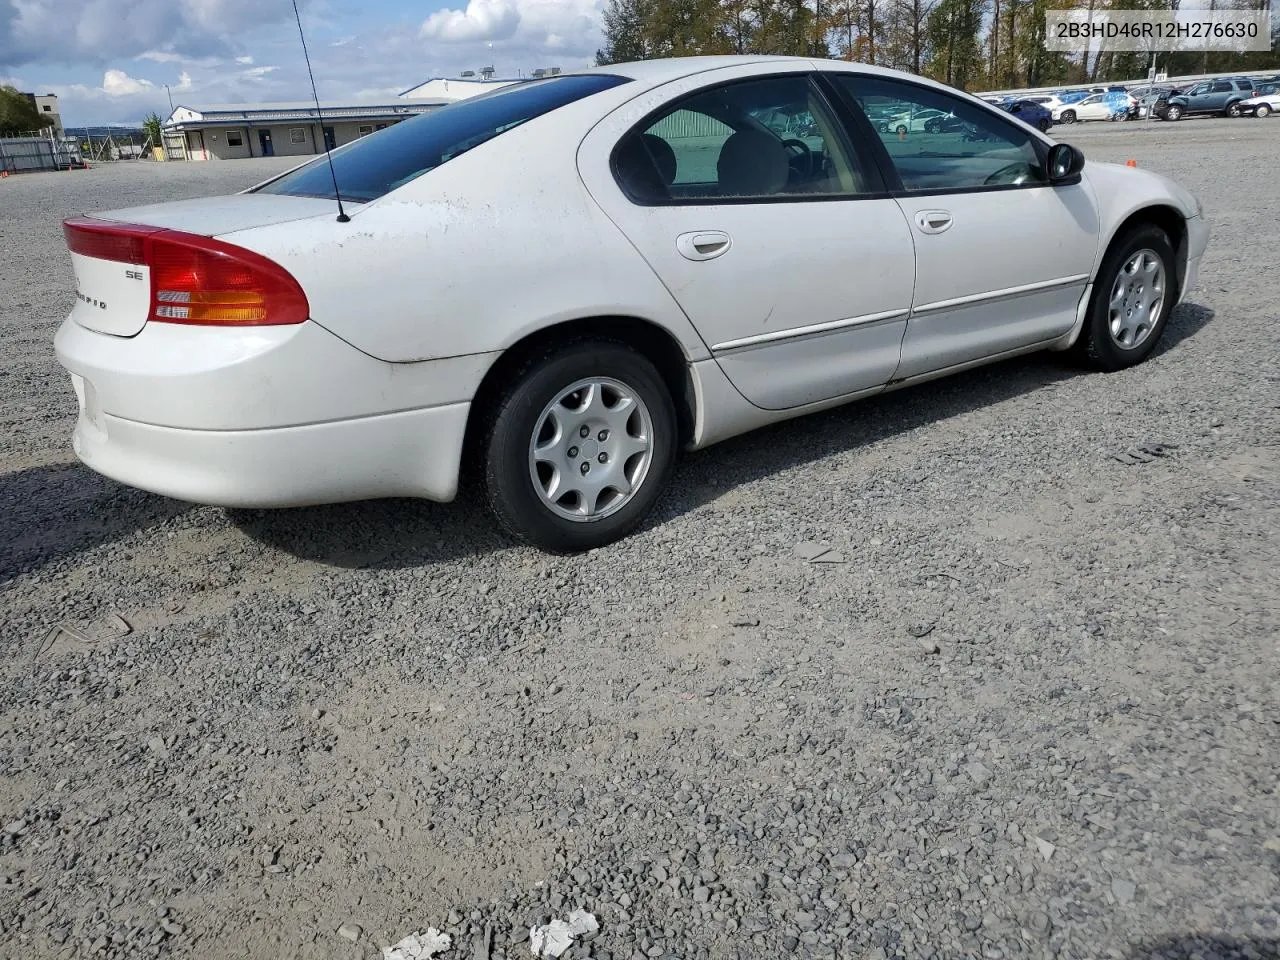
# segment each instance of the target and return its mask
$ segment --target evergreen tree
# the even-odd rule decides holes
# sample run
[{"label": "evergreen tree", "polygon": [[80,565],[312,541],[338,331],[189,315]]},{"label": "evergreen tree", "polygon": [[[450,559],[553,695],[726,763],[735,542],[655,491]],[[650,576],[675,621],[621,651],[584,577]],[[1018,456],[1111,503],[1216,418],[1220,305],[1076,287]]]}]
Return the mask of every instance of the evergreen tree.
[{"label": "evergreen tree", "polygon": [[32,100],[12,86],[0,84],[0,135],[14,135],[35,132],[52,125],[52,118],[42,117]]}]

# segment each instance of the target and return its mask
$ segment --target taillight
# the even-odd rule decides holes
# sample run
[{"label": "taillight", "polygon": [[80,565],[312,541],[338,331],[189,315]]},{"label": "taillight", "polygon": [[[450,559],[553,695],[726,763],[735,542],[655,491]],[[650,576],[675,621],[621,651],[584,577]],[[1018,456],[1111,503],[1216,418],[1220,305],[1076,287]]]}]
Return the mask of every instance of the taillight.
[{"label": "taillight", "polygon": [[121,224],[89,218],[74,218],[63,222],[69,250],[88,257],[149,266],[151,298],[148,320],[172,323],[240,326],[298,324],[309,318],[309,304],[297,281],[278,264],[254,252],[209,237],[141,225]]}]

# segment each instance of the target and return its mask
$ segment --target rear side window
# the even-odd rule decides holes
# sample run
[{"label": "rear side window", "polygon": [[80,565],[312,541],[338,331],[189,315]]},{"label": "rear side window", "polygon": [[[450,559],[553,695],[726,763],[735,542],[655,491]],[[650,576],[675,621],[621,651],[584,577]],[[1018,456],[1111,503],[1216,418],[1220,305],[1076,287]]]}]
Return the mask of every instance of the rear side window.
[{"label": "rear side window", "polygon": [[[568,104],[627,82],[623,77],[593,74],[561,76],[503,87],[493,92],[457,102],[395,125],[360,139],[331,154],[342,199],[360,202],[371,201],[514,127]],[[260,187],[259,193],[334,198],[333,179],[323,158]]]},{"label": "rear side window", "polygon": [[721,84],[692,95],[643,123],[621,140],[613,155],[614,174],[624,191],[633,201],[643,204],[804,200],[820,195],[854,196],[868,192],[866,177],[847,152],[837,124],[811,80],[802,73]]}]

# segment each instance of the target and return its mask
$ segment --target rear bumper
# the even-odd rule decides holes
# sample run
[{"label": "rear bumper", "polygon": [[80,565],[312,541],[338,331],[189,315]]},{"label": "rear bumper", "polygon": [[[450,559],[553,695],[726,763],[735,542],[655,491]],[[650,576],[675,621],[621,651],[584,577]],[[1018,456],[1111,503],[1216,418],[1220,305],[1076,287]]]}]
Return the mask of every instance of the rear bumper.
[{"label": "rear bumper", "polygon": [[76,455],[93,470],[129,486],[191,502],[231,507],[285,507],[399,496],[449,501],[456,495],[459,463],[470,403],[464,403],[378,416],[272,429],[246,430],[195,430],[153,425],[116,417],[96,410],[91,386],[73,376],[82,407],[72,440]]},{"label": "rear bumper", "polygon": [[81,407],[72,443],[79,458],[96,471],[131,486],[188,501],[232,507],[278,507],[399,496],[447,501],[454,498],[470,402],[495,353],[396,365],[371,358],[312,322],[287,327],[234,330],[152,324],[130,339],[95,333],[68,319],[54,341],[59,361],[70,373]]}]

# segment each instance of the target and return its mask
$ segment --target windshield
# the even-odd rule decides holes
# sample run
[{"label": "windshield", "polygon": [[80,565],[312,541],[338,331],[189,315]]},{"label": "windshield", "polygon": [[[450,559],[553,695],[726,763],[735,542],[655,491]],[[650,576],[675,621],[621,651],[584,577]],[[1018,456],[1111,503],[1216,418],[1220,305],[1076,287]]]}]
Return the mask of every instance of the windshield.
[{"label": "windshield", "polygon": [[[392,126],[332,152],[334,170],[343,200],[359,202],[372,201],[471,149],[519,125],[582,98],[627,82],[623,77],[601,74],[562,76],[510,85],[486,94],[453,103]],[[322,157],[261,187],[259,193],[334,198],[333,177]]]}]

